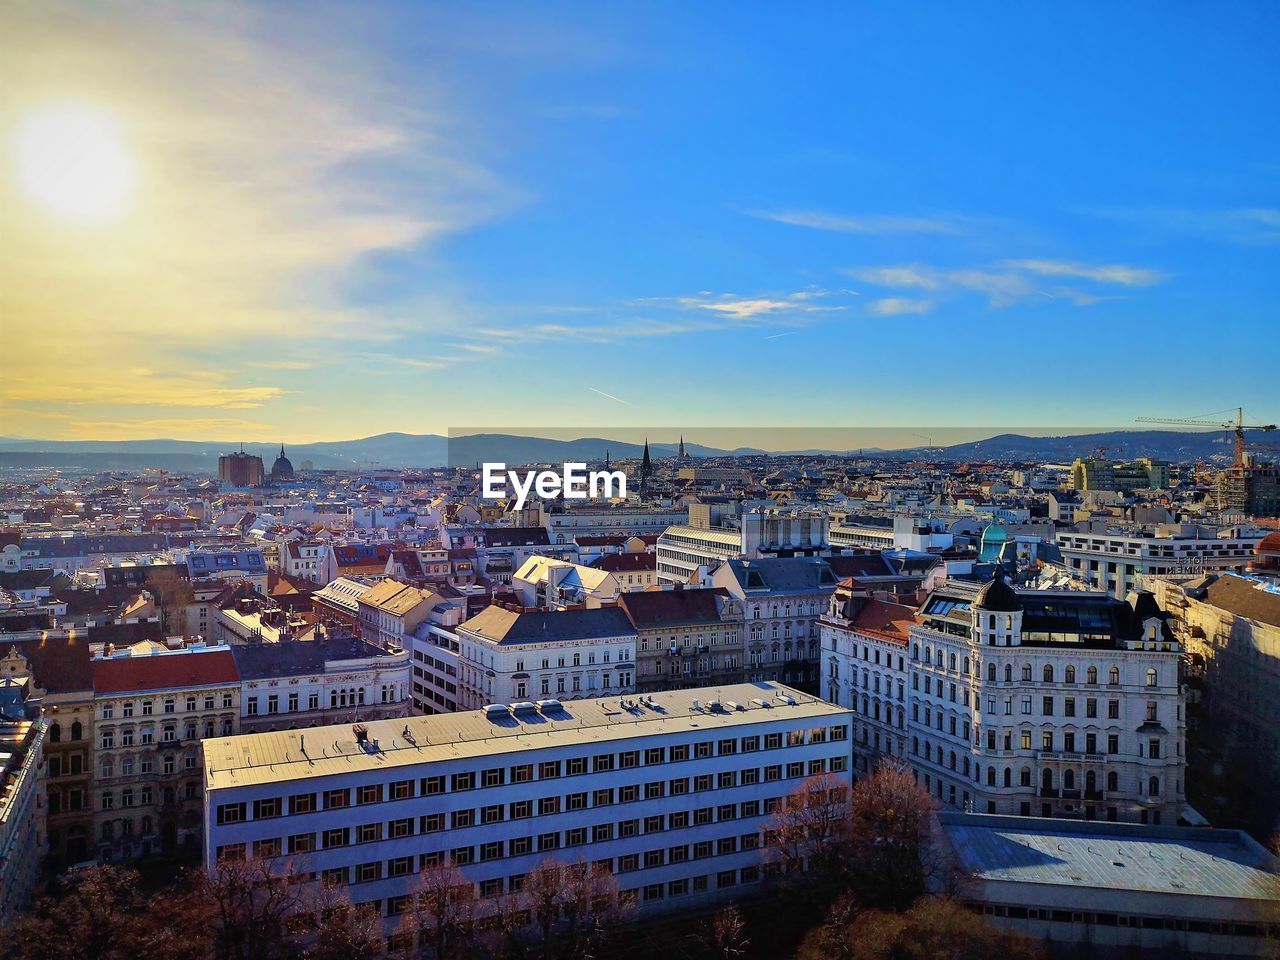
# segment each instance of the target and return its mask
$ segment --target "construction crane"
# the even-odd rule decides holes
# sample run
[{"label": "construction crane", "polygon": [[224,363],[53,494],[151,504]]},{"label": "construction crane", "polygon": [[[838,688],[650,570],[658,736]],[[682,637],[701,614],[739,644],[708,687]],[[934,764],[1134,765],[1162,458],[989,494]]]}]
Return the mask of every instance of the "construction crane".
[{"label": "construction crane", "polygon": [[1243,422],[1243,408],[1237,408],[1235,420],[1226,422],[1197,419],[1136,417],[1136,422],[1207,426],[1232,431],[1234,435],[1234,466],[1244,466],[1244,454],[1246,446],[1244,435],[1245,430],[1273,431],[1277,429],[1277,424],[1256,424],[1250,425]]}]

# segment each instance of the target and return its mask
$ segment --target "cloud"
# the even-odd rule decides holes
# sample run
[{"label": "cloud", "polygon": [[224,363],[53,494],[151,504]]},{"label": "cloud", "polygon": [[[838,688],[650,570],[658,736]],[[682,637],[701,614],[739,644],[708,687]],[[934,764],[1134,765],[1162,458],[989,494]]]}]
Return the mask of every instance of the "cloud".
[{"label": "cloud", "polygon": [[746,215],[765,220],[796,226],[828,231],[872,235],[913,234],[958,235],[969,232],[957,218],[934,218],[888,215],[840,215],[822,211],[800,210],[768,211],[770,210],[743,210]]},{"label": "cloud", "polygon": [[[428,255],[435,243],[512,209],[526,199],[472,158],[465,130],[447,108],[449,92],[427,79],[393,80],[369,43],[378,28],[375,17],[353,30],[340,6],[327,8],[325,17],[299,18],[284,8],[176,5],[154,8],[122,1],[88,5],[52,1],[8,10],[6,56],[0,66],[0,137],[53,102],[88,102],[113,117],[140,171],[134,207],[120,220],[91,228],[56,221],[5,178],[0,183],[0,204],[6,209],[5,250],[0,267],[6,362],[19,378],[0,384],[0,396],[57,410],[74,403],[101,403],[102,420],[124,423],[115,407],[151,405],[158,419],[203,406],[211,410],[268,405],[283,396],[265,371],[307,370],[303,361],[269,359],[306,341],[327,340],[336,356],[353,344],[396,341],[423,327],[425,321],[352,307],[348,292],[373,256],[390,252]],[[183,371],[164,386],[154,377],[130,384],[120,370]],[[239,382],[185,386],[184,378],[234,369]],[[263,360],[243,359],[248,346]]]},{"label": "cloud", "polygon": [[314,364],[308,361],[286,360],[270,360],[266,361],[250,361],[246,365],[255,368],[273,370],[305,370],[313,368]]},{"label": "cloud", "polygon": [[883,317],[925,313],[932,309],[933,304],[928,301],[906,298],[885,298],[871,302],[870,309],[873,314]]},{"label": "cloud", "polygon": [[1150,232],[1156,239],[1165,240],[1172,235],[1243,245],[1280,243],[1280,208],[1252,207],[1201,209],[1170,207],[1113,207],[1085,208],[1075,212],[1125,224]]},{"label": "cloud", "polygon": [[801,313],[813,313],[836,312],[847,308],[843,306],[823,306],[807,303],[812,299],[826,295],[821,291],[807,290],[785,295],[781,298],[772,297],[744,298],[725,293],[714,299],[704,296],[678,298],[677,303],[685,307],[719,313],[740,320],[746,320],[765,315],[788,312]]},{"label": "cloud", "polygon": [[1067,300],[1079,306],[1085,306],[1111,299],[1094,291],[1059,285],[1045,286],[1042,278],[1065,278],[1085,281],[1098,286],[1136,287],[1153,285],[1166,279],[1165,274],[1152,269],[1116,264],[1094,264],[1043,259],[1006,260],[994,267],[936,268],[916,263],[894,266],[853,268],[844,272],[867,283],[890,289],[928,292],[934,296],[973,293],[983,295],[991,307],[1006,307],[1030,299]]},{"label": "cloud", "polygon": [[1031,259],[1005,261],[1004,266],[1045,276],[1087,279],[1099,283],[1116,284],[1126,286],[1148,286],[1161,282],[1166,276],[1158,271],[1118,264],[1094,265],[1065,261]]}]

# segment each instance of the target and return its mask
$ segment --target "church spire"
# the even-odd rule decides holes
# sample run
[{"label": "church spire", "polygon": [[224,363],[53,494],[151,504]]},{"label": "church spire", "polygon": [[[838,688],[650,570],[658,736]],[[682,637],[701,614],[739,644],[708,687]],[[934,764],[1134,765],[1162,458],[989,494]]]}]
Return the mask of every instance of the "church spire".
[{"label": "church spire", "polygon": [[647,486],[652,470],[652,466],[649,445],[646,437],[644,443],[642,459],[640,470],[641,484],[641,492],[642,498],[647,492]]},{"label": "church spire", "polygon": [[683,440],[683,436],[681,433],[679,440],[678,455],[681,460],[685,459],[686,455],[685,445]]}]

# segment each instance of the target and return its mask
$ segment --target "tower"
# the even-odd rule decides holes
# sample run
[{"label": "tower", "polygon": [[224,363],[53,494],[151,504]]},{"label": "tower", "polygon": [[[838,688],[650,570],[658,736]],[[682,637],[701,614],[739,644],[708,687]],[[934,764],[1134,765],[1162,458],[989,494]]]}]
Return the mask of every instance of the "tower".
[{"label": "tower", "polygon": [[678,450],[678,456],[680,460],[684,460],[686,457],[686,452],[682,434],[680,436]]},{"label": "tower", "polygon": [[642,498],[647,492],[647,485],[652,472],[652,465],[648,441],[646,436],[644,444],[640,470],[641,484],[641,492]]}]

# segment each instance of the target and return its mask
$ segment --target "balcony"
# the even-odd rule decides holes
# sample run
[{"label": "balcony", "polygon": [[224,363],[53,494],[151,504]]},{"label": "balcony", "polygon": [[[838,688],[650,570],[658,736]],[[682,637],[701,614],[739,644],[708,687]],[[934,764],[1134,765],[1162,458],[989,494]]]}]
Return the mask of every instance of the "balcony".
[{"label": "balcony", "polygon": [[1059,798],[1059,791],[1055,788],[1047,788],[1041,787],[1038,792],[1038,796],[1045,798]]}]

